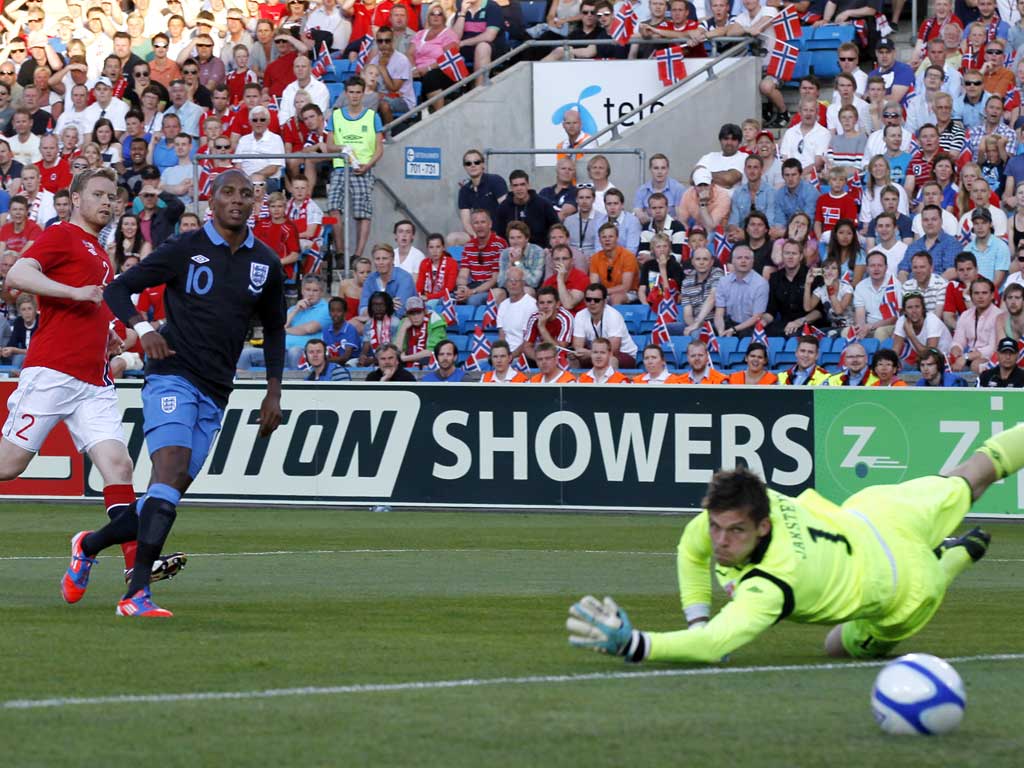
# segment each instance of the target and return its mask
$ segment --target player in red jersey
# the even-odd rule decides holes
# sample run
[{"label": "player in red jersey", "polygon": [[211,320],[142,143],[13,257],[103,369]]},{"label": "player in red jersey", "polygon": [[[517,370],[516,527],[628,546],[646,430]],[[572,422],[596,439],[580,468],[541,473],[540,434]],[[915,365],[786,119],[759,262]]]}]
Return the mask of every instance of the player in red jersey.
[{"label": "player in red jersey", "polygon": [[[23,473],[57,422],[65,421],[77,449],[86,453],[104,478],[104,501],[112,519],[136,501],[132,481],[133,466],[127,450],[117,396],[107,371],[107,355],[121,350],[121,340],[109,331],[113,315],[102,300],[102,289],[113,278],[110,259],[95,236],[110,220],[116,195],[116,173],[110,168],[83,171],[70,186],[74,210],[70,221],[50,226],[7,273],[6,286],[38,296],[40,310],[39,328],[33,335],[17,388],[8,401],[8,414],[0,442],[0,480],[12,480]],[[72,564],[62,582],[62,594],[68,603],[78,602],[84,593],[91,564],[79,551],[84,532],[72,538]],[[176,573],[184,563],[183,556],[174,559],[172,574],[166,557],[160,579]],[[128,570],[134,565],[134,542],[122,545]]]}]

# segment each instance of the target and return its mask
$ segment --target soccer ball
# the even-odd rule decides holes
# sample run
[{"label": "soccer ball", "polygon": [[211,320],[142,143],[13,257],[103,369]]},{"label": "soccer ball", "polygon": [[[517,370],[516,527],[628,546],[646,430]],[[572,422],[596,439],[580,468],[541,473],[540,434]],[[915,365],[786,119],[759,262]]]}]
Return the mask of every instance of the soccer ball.
[{"label": "soccer ball", "polygon": [[871,697],[872,710],[881,730],[891,734],[920,734],[929,735],[945,733],[955,729],[962,720],[966,701],[966,695],[963,683],[955,669],[942,659],[928,654],[915,653],[902,656],[886,665],[876,678]]}]

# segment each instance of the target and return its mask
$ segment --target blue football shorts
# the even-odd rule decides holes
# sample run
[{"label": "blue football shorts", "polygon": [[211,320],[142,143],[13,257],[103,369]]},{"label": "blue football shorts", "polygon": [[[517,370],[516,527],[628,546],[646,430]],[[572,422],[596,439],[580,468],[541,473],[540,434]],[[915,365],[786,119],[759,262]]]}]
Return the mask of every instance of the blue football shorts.
[{"label": "blue football shorts", "polygon": [[190,448],[189,475],[194,479],[199,474],[222,423],[223,411],[216,403],[185,378],[173,375],[149,375],[142,391],[145,436],[150,455],[162,448],[170,446]]}]

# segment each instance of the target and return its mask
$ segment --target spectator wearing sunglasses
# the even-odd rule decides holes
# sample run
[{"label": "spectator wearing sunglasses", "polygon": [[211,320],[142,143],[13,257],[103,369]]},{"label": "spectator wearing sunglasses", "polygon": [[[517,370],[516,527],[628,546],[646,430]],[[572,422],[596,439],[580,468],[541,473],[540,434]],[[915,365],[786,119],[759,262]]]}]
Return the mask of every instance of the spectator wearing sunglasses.
[{"label": "spectator wearing sunglasses", "polygon": [[464,153],[462,163],[467,175],[460,183],[457,201],[457,205],[463,230],[449,234],[447,240],[449,245],[464,245],[475,235],[470,218],[473,210],[483,210],[488,213],[492,221],[497,219],[499,206],[509,191],[504,179],[499,175],[486,172],[485,158],[481,150],[471,149]]}]

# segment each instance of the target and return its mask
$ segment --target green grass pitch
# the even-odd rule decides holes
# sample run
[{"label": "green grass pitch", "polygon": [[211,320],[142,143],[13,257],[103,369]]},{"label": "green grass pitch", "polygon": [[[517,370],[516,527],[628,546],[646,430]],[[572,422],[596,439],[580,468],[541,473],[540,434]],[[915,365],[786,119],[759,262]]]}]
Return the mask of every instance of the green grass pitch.
[{"label": "green grass pitch", "polygon": [[[99,507],[26,504],[0,505],[0,764],[11,767],[56,765],[263,766],[715,766],[1020,766],[1020,714],[1024,709],[1024,661],[988,659],[955,663],[968,688],[968,711],[962,728],[946,738],[885,737],[874,724],[867,699],[877,668],[821,668],[824,628],[781,624],[718,667],[651,665],[636,667],[567,646],[564,622],[568,605],[582,594],[613,595],[642,629],[669,629],[681,626],[673,554],[685,517],[344,511],[319,509],[201,509],[184,504],[169,546],[195,554],[183,575],[154,589],[159,603],[177,613],[172,620],[139,622],[114,617],[114,604],[123,587],[119,552],[102,557],[83,602],[63,605],[58,590],[70,533],[97,524]],[[930,627],[902,648],[955,657],[1021,653],[1024,526],[988,522],[994,537],[988,557],[958,580]],[[10,701],[99,697],[99,702],[20,709]],[[126,702],[105,699],[125,694],[185,694],[175,701]],[[252,697],[254,691],[307,688],[287,695]],[[239,698],[195,698],[203,692],[240,692]],[[652,676],[650,671],[689,669],[708,673]],[[460,687],[409,684],[470,680]]]}]

